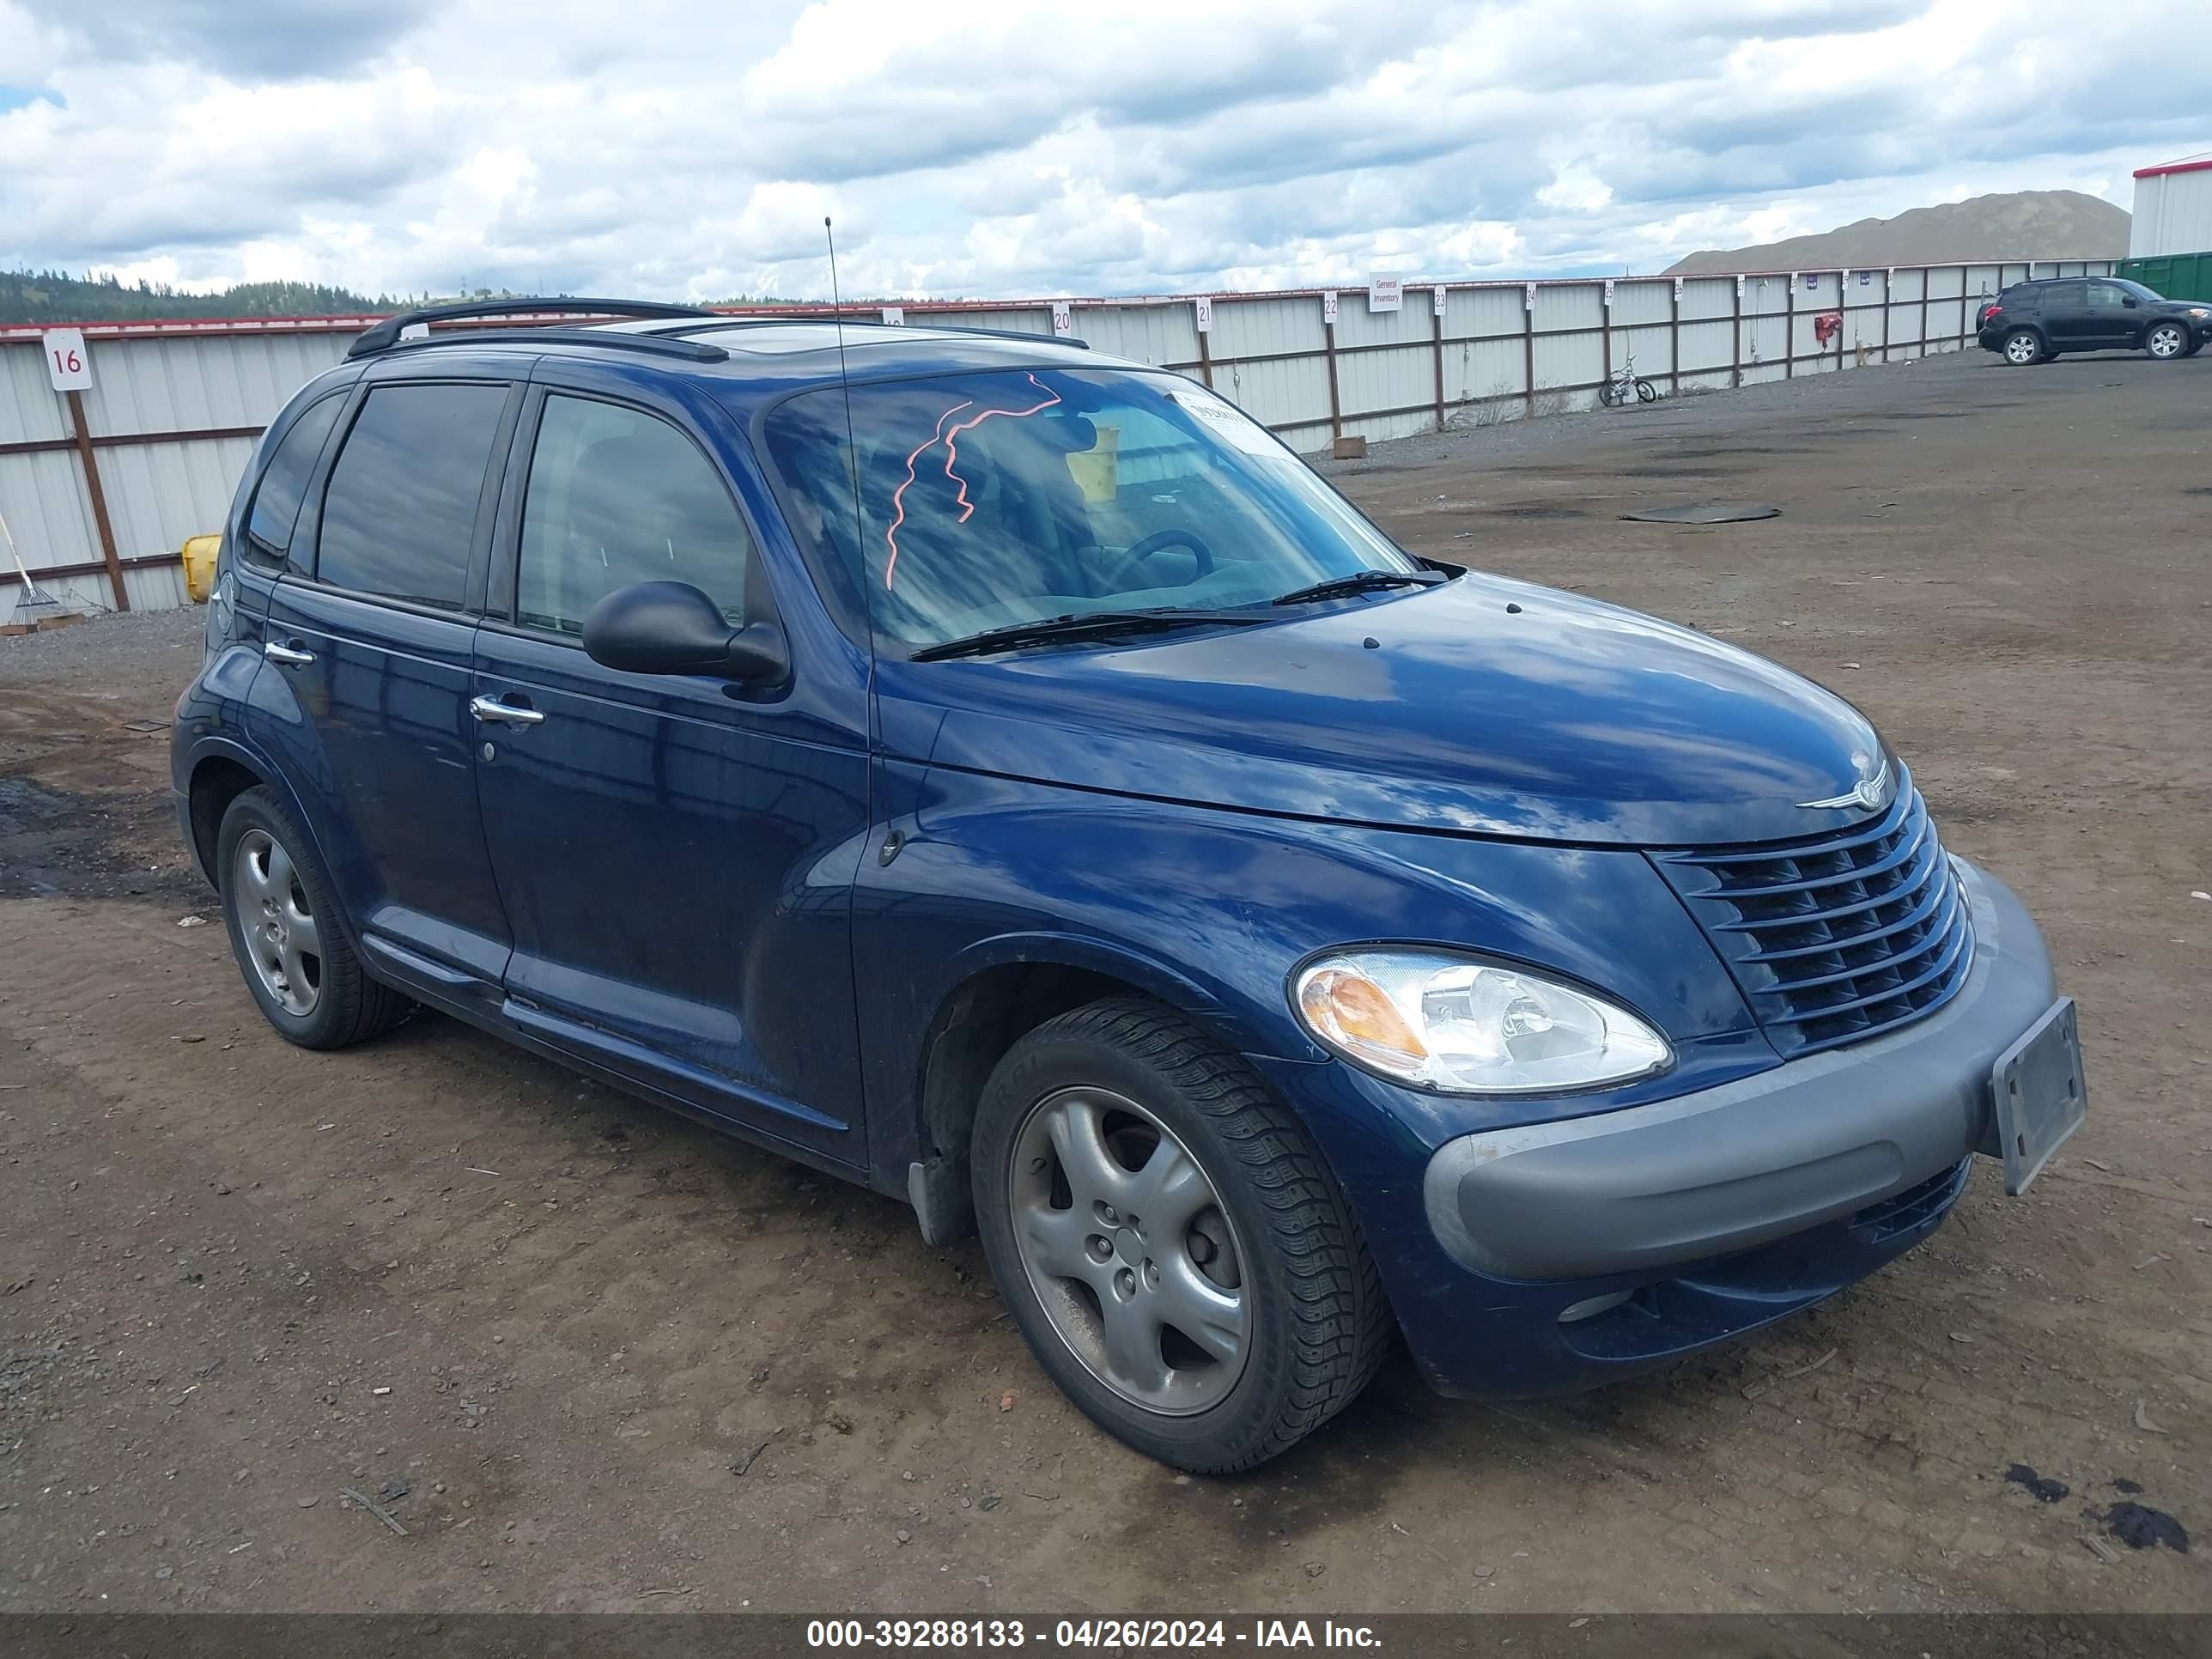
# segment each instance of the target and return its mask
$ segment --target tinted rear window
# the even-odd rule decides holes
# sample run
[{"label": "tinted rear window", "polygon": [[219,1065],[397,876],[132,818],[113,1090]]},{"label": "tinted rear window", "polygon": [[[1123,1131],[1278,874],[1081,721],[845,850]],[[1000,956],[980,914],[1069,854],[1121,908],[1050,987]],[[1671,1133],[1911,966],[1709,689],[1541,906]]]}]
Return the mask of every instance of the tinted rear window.
[{"label": "tinted rear window", "polygon": [[345,404],[343,393],[334,393],[310,406],[291,426],[270,458],[258,486],[247,531],[250,550],[269,562],[281,562],[289,545],[307,485],[331,426]]},{"label": "tinted rear window", "polygon": [[463,603],[468,556],[487,465],[508,391],[491,385],[387,386],[371,391],[335,463],[325,498],[316,572],[321,580],[362,592],[454,610]]}]

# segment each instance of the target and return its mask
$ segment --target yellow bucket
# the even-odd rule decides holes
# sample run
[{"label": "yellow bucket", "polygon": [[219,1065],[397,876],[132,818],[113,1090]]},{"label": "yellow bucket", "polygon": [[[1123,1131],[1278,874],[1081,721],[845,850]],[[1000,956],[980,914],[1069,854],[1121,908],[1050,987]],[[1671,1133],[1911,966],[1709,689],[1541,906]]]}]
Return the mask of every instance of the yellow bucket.
[{"label": "yellow bucket", "polygon": [[204,534],[187,538],[183,544],[180,554],[186,591],[191,602],[206,604],[211,593],[222,540],[221,534]]}]

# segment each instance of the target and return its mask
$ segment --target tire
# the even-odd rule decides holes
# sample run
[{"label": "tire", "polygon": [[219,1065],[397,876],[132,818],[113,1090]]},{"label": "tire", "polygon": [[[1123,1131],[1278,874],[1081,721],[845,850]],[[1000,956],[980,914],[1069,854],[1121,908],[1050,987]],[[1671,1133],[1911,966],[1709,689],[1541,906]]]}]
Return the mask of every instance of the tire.
[{"label": "tire", "polygon": [[1656,401],[1658,397],[1656,388],[1650,381],[1639,378],[1635,382],[1635,391],[1638,401],[1644,404],[1650,404]]},{"label": "tire", "polygon": [[972,1176],[981,1240],[998,1285],[1037,1362],[1073,1402],[1104,1431],[1163,1463],[1201,1474],[1243,1470],[1281,1453],[1348,1405],[1373,1377],[1395,1328],[1378,1276],[1332,1170],[1297,1121],[1242,1060],[1177,1013],[1139,998],[1098,1001],[1049,1021],[1015,1042],[986,1085],[974,1133]]},{"label": "tire", "polygon": [[231,947],[248,989],[270,1024],[287,1040],[305,1048],[335,1049],[363,1041],[396,1024],[412,1006],[403,995],[366,975],[310,841],[273,789],[262,786],[244,791],[228,806],[217,833],[216,870]]},{"label": "tire", "polygon": [[2003,360],[2012,367],[2028,366],[2045,360],[2046,350],[2039,336],[2033,329],[2020,328],[2011,331],[2005,337],[2001,349]]},{"label": "tire", "polygon": [[2174,361],[2186,355],[2189,343],[2189,331],[2178,322],[2163,321],[2151,325],[2145,331],[2144,348],[2147,355],[2155,361]]},{"label": "tire", "polygon": [[1619,406],[1621,398],[1616,385],[1610,380],[1601,384],[1598,391],[1598,396],[1602,407],[1612,408]]}]

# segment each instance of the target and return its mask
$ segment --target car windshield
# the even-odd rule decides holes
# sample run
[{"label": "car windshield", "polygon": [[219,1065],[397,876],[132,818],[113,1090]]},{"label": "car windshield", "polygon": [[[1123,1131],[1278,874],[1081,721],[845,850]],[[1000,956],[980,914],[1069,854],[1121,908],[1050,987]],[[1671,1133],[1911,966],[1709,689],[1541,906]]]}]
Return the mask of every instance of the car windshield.
[{"label": "car windshield", "polygon": [[1036,368],[853,385],[848,417],[844,388],[830,386],[788,399],[769,416],[764,432],[795,529],[822,581],[853,617],[912,647],[929,647],[991,629],[1077,613],[1252,606],[1329,579],[1375,571],[1414,574],[1420,568],[1256,422],[1200,385],[1173,375]]},{"label": "car windshield", "polygon": [[2160,301],[2164,297],[2148,287],[2132,279],[2111,279],[2114,285],[2140,300]]}]

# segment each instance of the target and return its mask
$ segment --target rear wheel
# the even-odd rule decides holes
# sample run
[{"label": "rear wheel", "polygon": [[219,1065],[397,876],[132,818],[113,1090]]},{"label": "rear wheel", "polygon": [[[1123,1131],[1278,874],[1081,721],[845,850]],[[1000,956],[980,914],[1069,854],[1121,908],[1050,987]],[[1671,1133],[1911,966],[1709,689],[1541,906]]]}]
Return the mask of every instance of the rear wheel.
[{"label": "rear wheel", "polygon": [[1650,381],[1639,378],[1635,382],[1636,396],[1640,402],[1648,404],[1656,401],[1658,395],[1655,386]]},{"label": "rear wheel", "polygon": [[310,1048],[335,1048],[366,1039],[395,1024],[411,1006],[398,993],[369,978],[361,966],[307,838],[273,790],[263,785],[241,793],[227,809],[218,832],[216,868],[229,940],[248,989],[270,1024],[289,1041]]},{"label": "rear wheel", "polygon": [[1211,1474],[1249,1468],[1285,1450],[1349,1403],[1368,1382],[1386,1349],[1391,1323],[1377,1277],[1343,1196],[1320,1152],[1241,1058],[1170,1011],[1133,997],[1095,1003],[1047,1023],[1017,1042],[994,1073],[979,1108],[973,1158],[975,1199],[983,1245],[997,1282],[1039,1364],[1089,1417],[1131,1446],[1176,1468]]},{"label": "rear wheel", "polygon": [[2029,366],[2043,359],[2045,355],[2040,337],[2033,330],[2017,328],[2006,336],[2002,348],[2002,354],[2007,362],[2014,366]]},{"label": "rear wheel", "polygon": [[2154,324],[2145,333],[2145,349],[2149,357],[2158,361],[2174,360],[2185,355],[2189,345],[2188,332],[2179,323],[2167,321]]}]

